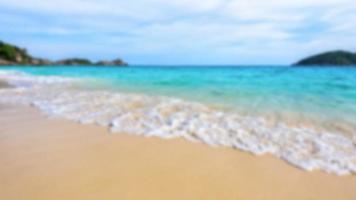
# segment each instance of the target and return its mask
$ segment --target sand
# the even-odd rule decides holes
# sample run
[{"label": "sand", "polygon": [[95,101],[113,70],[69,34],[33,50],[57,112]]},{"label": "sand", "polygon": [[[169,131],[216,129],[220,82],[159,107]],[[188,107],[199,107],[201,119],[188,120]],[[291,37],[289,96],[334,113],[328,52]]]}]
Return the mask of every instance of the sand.
[{"label": "sand", "polygon": [[194,143],[179,139],[165,140],[157,138],[148,138],[123,134],[110,134],[105,128],[94,125],[82,125],[59,119],[48,119],[34,108],[18,106],[0,105],[0,199],[9,200],[40,200],[73,199],[77,200],[120,199],[239,199],[255,200],[259,199],[282,200],[330,200],[356,200],[356,176],[341,176],[332,175],[321,172],[305,172],[271,156],[255,156],[236,150],[224,148],[212,148],[200,143]]},{"label": "sand", "polygon": [[7,82],[0,79],[0,89],[4,88],[8,88],[11,87]]}]

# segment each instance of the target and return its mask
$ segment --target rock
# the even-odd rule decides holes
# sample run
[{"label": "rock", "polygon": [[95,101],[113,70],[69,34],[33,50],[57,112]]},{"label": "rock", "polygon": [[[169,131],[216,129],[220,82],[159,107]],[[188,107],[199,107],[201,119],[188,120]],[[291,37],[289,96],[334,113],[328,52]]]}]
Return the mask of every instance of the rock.
[{"label": "rock", "polygon": [[12,64],[8,61],[0,58],[0,65],[10,65]]},{"label": "rock", "polygon": [[116,60],[108,61],[106,60],[97,62],[95,65],[100,66],[127,66],[127,63],[126,63],[120,59],[114,59]]},{"label": "rock", "polygon": [[76,66],[81,66],[79,65],[83,66],[84,65],[89,66],[94,64],[90,61],[91,60],[80,58],[69,58],[71,59],[66,59],[55,62],[55,65],[65,65]]},{"label": "rock", "polygon": [[33,58],[32,60],[31,58],[30,65],[38,66],[49,65],[53,65],[53,63],[51,61],[43,59]]}]

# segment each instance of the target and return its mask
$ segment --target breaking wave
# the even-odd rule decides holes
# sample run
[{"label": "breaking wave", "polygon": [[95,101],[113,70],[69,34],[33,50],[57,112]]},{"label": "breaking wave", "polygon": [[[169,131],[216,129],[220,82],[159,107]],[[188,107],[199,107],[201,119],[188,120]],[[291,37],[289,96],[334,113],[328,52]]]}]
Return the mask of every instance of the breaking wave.
[{"label": "breaking wave", "polygon": [[235,148],[258,155],[270,153],[298,167],[309,171],[314,170],[320,170],[341,175],[356,173],[356,137],[349,137],[333,132],[323,131],[307,127],[292,127],[282,122],[272,125],[267,122],[263,117],[254,117],[242,116],[235,112],[216,108],[208,105],[174,98],[124,93],[110,91],[83,89],[76,85],[85,84],[86,80],[61,77],[36,76],[10,71],[4,72],[0,70],[0,80],[4,80],[16,87],[0,89],[0,103],[8,103],[32,105],[40,109],[49,116],[58,117],[72,120],[82,123],[94,123],[109,127],[112,132],[125,133],[146,136],[155,136],[163,138],[171,138],[182,137],[189,140],[202,142],[212,146],[222,146]]}]

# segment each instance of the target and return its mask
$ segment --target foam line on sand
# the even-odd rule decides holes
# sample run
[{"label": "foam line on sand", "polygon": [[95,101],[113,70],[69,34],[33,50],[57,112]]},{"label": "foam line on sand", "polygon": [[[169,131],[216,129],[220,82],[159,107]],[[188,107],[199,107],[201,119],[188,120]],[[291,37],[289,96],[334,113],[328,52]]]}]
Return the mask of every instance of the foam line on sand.
[{"label": "foam line on sand", "polygon": [[227,148],[213,148],[200,143],[193,143],[180,139],[163,140],[158,138],[150,138],[140,137],[124,134],[110,134],[106,128],[93,125],[82,125],[68,121],[56,119],[47,119],[38,111],[34,108],[19,106],[0,105],[0,189],[1,199],[13,200],[52,199],[86,199],[198,199],[247,199],[252,200],[263,199],[280,200],[284,199],[295,200],[313,199],[332,200],[336,199],[351,200],[356,199],[356,176],[338,176],[321,172],[307,172],[294,167],[272,156],[254,156],[247,153]]}]

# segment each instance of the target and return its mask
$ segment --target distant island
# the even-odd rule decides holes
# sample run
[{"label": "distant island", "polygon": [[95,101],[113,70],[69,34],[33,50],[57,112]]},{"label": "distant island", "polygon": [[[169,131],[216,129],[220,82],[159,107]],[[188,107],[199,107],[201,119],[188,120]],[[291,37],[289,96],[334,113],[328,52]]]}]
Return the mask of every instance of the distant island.
[{"label": "distant island", "polygon": [[354,53],[346,51],[339,50],[337,51],[331,51],[316,55],[303,59],[295,64],[293,65],[296,66],[356,66],[356,53]]},{"label": "distant island", "polygon": [[87,59],[79,58],[70,58],[57,61],[52,61],[48,59],[36,58],[32,56],[27,53],[26,49],[18,47],[17,46],[0,41],[0,66],[18,65],[31,66],[88,66],[127,66],[128,64],[121,59],[117,59],[109,61],[105,60],[97,62],[93,62]]}]

